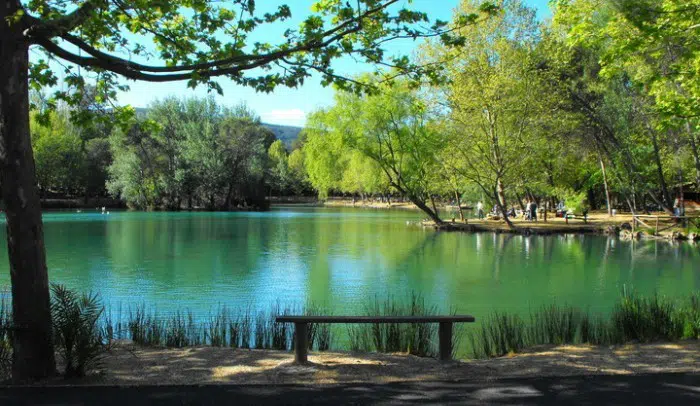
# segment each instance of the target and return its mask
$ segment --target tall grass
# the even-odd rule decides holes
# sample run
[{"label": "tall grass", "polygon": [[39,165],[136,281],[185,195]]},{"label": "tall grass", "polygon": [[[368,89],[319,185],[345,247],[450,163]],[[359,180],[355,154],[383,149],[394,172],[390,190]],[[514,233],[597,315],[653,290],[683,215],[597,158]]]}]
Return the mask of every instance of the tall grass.
[{"label": "tall grass", "polygon": [[121,325],[126,324],[128,333],[125,338],[130,338],[136,345],[170,347],[176,348],[201,345],[207,345],[223,347],[289,350],[292,346],[292,330],[288,324],[275,322],[276,316],[292,312],[290,308],[283,308],[278,303],[268,311],[260,311],[253,316],[249,308],[234,314],[227,307],[222,306],[205,318],[205,323],[198,323],[190,311],[177,311],[173,314],[160,316],[156,310],[149,309],[144,305],[139,305],[128,311],[126,322],[114,322],[109,312],[103,322],[106,326],[105,329],[115,336]]},{"label": "tall grass", "polygon": [[626,289],[624,289],[620,301],[613,312],[611,327],[619,334],[623,342],[631,341],[648,342],[662,340],[677,340],[683,337],[684,321],[683,312],[679,311],[679,307],[672,302],[655,295],[649,298],[641,297]]},{"label": "tall grass", "polygon": [[[437,328],[435,323],[373,323],[373,324],[348,325],[349,346],[352,351],[373,351],[390,353],[397,352],[404,352],[419,356],[431,356],[435,354]],[[427,306],[423,297],[414,293],[406,304],[389,297],[381,301],[376,298],[371,304],[366,307],[365,314],[369,316],[428,316],[437,314],[437,308],[433,306]]]},{"label": "tall grass", "polygon": [[11,334],[12,330],[12,321],[11,306],[6,302],[4,294],[0,300],[0,378],[4,378],[9,376],[12,358],[12,338]]},{"label": "tall grass", "polygon": [[[71,359],[69,366],[72,374],[81,374],[93,359],[113,340],[128,339],[143,346],[180,347],[200,345],[240,348],[291,350],[294,346],[292,324],[274,322],[277,316],[286,314],[329,315],[329,310],[311,305],[298,309],[275,304],[267,311],[252,312],[249,307],[234,311],[222,305],[203,318],[196,318],[189,310],[163,314],[143,304],[132,307],[104,310],[97,297],[77,294],[66,290],[54,291],[53,312],[56,341],[65,359]],[[494,357],[521,351],[528,347],[543,344],[579,344],[610,345],[631,342],[669,341],[700,338],[700,293],[681,300],[673,300],[659,296],[643,297],[626,288],[609,315],[593,314],[571,306],[545,306],[530,312],[529,318],[507,313],[495,313],[479,320],[479,325],[456,325],[453,341],[457,343],[462,339],[461,331],[466,331],[474,358]],[[437,323],[398,324],[394,323],[348,324],[346,340],[339,340],[342,347],[353,351],[401,352],[424,356],[436,354]],[[414,293],[407,302],[390,297],[383,300],[375,299],[366,306],[364,315],[373,316],[437,315],[437,307],[426,305],[424,298]],[[9,370],[12,351],[11,314],[5,300],[0,300],[0,372]],[[333,329],[330,324],[312,324],[308,332],[309,349],[326,351],[338,340],[338,329]]]},{"label": "tall grass", "polygon": [[[643,297],[625,289],[609,315],[596,315],[571,306],[544,306],[531,312],[528,318],[506,313],[495,313],[480,320],[478,325],[456,325],[453,337],[455,344],[460,341],[464,332],[469,341],[472,354],[475,358],[493,357],[521,351],[528,347],[544,344],[560,345],[586,343],[596,345],[610,345],[631,342],[671,341],[686,338],[700,339],[700,295],[696,294],[681,303],[659,296]],[[236,348],[291,350],[294,346],[293,328],[290,324],[274,322],[276,317],[283,314],[330,315],[328,310],[311,305],[303,309],[284,307],[277,303],[267,311],[252,312],[249,308],[232,312],[225,307],[220,307],[201,323],[196,323],[190,312],[180,312],[163,317],[142,305],[128,311],[126,321],[119,323],[110,319],[104,323],[113,336],[128,338],[141,345],[176,347],[199,345],[225,346]],[[345,348],[357,352],[400,352],[423,356],[435,356],[437,344],[437,323],[398,324],[394,323],[376,323],[372,324],[351,324],[344,327],[348,336],[339,343]],[[437,308],[427,305],[420,295],[413,294],[406,302],[389,297],[383,300],[375,299],[366,306],[364,314],[368,316],[437,315]],[[307,326],[309,350],[327,351],[336,340],[337,332],[328,324],[311,323]]]},{"label": "tall grass", "polygon": [[[327,323],[309,323],[307,326],[308,330],[307,337],[309,350],[317,349],[319,351],[326,351],[330,349],[333,340],[331,329],[331,325]],[[305,308],[304,314],[308,316],[319,315],[331,315],[330,310],[311,304]]]},{"label": "tall grass", "polygon": [[517,316],[496,313],[481,321],[481,326],[469,335],[473,356],[477,358],[495,357],[518,351],[528,347],[544,344],[578,344],[609,345],[636,342],[674,341],[681,339],[700,339],[700,297],[697,293],[681,303],[659,296],[643,297],[625,288],[621,294],[620,300],[607,318],[600,315],[594,316],[570,306],[546,306],[530,314],[529,325]]},{"label": "tall grass", "polygon": [[695,293],[689,297],[687,307],[684,307],[685,311],[685,320],[684,337],[695,339],[700,339],[700,293]]}]

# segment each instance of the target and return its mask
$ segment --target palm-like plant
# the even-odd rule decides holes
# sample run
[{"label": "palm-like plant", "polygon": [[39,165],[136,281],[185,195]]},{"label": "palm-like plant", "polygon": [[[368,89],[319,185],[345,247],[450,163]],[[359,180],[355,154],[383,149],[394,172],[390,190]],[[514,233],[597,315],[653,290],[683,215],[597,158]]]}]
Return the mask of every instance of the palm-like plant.
[{"label": "palm-like plant", "polygon": [[95,366],[105,346],[101,330],[98,325],[98,321],[104,309],[99,296],[95,294],[84,294],[80,295],[68,289],[63,285],[53,284],[51,288],[53,294],[51,304],[51,308],[55,342],[66,363],[65,377],[82,377],[90,367]]}]

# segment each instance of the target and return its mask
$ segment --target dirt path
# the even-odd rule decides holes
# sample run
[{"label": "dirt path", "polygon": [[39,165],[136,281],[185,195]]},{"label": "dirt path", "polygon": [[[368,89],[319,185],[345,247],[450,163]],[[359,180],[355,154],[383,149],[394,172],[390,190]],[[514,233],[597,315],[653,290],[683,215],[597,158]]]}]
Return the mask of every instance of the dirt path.
[{"label": "dirt path", "polygon": [[[654,373],[700,373],[700,344],[697,340],[678,343],[636,345],[613,347],[569,346],[536,348],[526,353],[489,360],[442,363],[433,359],[402,355],[334,353],[311,353],[309,365],[294,365],[292,352],[204,347],[177,349],[140,348],[130,345],[121,345],[114,348],[103,358],[101,367],[87,378],[67,383],[82,384],[136,385],[225,384],[294,384],[381,383],[423,381],[451,381],[472,380],[485,382],[503,379],[554,376],[558,377],[588,375],[632,375]],[[49,383],[62,384],[65,380],[57,378]]]}]

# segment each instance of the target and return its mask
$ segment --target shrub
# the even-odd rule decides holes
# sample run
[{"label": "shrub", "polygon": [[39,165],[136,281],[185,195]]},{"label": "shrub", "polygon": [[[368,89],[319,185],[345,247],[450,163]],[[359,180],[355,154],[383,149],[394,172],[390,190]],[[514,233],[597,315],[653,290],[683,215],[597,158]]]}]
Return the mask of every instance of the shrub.
[{"label": "shrub", "polygon": [[79,295],[62,285],[53,284],[51,288],[53,294],[51,302],[51,309],[55,342],[66,364],[65,377],[80,377],[85,376],[87,370],[96,364],[105,346],[101,330],[98,325],[98,321],[104,309],[98,296],[90,294]]}]

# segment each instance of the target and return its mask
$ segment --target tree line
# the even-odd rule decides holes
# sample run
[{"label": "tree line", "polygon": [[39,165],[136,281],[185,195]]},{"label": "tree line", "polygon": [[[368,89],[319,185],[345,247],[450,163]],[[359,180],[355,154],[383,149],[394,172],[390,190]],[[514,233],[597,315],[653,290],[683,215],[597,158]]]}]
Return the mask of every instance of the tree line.
[{"label": "tree line", "polygon": [[112,112],[103,108],[95,113],[101,118],[77,125],[70,115],[79,114],[85,106],[73,110],[64,104],[53,110],[34,110],[31,115],[31,134],[36,166],[38,188],[43,197],[83,197],[86,203],[90,198],[109,195],[122,200],[131,208],[176,210],[185,209],[230,210],[242,207],[260,209],[267,208],[270,194],[301,193],[306,189],[296,171],[285,146],[271,131],[262,125],[256,113],[243,104],[231,108],[220,105],[212,98],[184,98],[169,97],[152,103],[143,114],[134,115],[124,123],[115,126]]},{"label": "tree line", "polygon": [[[434,200],[438,198],[459,202],[483,200],[495,205],[503,218],[510,224],[506,211],[529,200],[551,208],[562,199],[571,209],[618,207],[634,212],[655,209],[673,213],[684,193],[700,191],[700,78],[698,64],[700,3],[676,0],[648,1],[559,0],[552,3],[553,19],[539,23],[535,10],[519,0],[499,1],[499,12],[479,24],[455,28],[462,41],[458,48],[436,41],[423,45],[418,58],[441,66],[441,71],[418,84],[402,79],[387,80],[389,73],[354,78],[374,90],[367,96],[338,90],[333,105],[311,114],[300,150],[307,180],[323,197],[331,193],[382,195],[389,191],[405,196],[435,221],[441,222]],[[455,14],[455,27],[460,17],[479,9],[481,1],[463,0]]]}]

